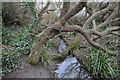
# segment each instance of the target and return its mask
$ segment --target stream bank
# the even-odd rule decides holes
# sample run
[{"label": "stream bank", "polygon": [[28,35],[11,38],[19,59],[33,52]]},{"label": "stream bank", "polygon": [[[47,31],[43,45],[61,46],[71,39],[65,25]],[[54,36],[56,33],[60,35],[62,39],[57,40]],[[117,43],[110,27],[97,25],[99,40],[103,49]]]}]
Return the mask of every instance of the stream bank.
[{"label": "stream bank", "polygon": [[[20,58],[20,65],[18,69],[16,71],[12,72],[8,75],[3,78],[79,78],[85,80],[92,80],[92,78],[90,74],[91,73],[89,73],[81,67],[81,65],[75,57],[69,53],[69,55],[63,59],[57,61],[53,61],[53,63],[52,64],[45,67],[40,64],[35,65],[31,65],[26,62],[26,57],[27,59],[28,55],[22,55]],[[57,50],[56,54],[57,54],[64,51],[68,47],[62,39],[58,37],[58,38],[55,39],[59,44],[57,48]]]},{"label": "stream bank", "polygon": [[[56,70],[54,71],[56,74],[58,79],[59,78],[79,78],[83,80],[92,80],[92,77],[89,72],[88,72],[84,69],[82,68],[82,64],[80,64],[78,60],[76,58],[76,56],[75,58],[72,54],[71,56],[72,53],[70,53],[69,56],[68,56],[64,59],[65,60],[60,63],[57,63],[57,67],[58,66]],[[67,50],[67,47],[65,43],[62,39],[58,37],[59,38],[54,39],[59,43],[58,49],[58,52],[63,52],[66,48]]]}]

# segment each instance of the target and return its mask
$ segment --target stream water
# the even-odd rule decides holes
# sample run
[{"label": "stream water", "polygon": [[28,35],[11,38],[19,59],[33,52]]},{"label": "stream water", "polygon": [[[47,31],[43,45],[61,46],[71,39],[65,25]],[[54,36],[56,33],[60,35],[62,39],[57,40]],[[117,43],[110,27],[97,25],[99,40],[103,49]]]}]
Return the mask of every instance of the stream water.
[{"label": "stream water", "polygon": [[[80,63],[78,63],[78,60],[74,57],[71,55],[69,55],[62,63],[58,63],[57,66],[58,66],[57,70],[53,71],[57,73],[57,77],[60,78],[80,78],[84,80],[92,80],[92,78],[88,72],[87,72],[82,68]],[[67,48],[67,47],[63,40],[58,37],[59,38],[54,39],[58,42],[59,42],[58,51],[61,52]]]}]

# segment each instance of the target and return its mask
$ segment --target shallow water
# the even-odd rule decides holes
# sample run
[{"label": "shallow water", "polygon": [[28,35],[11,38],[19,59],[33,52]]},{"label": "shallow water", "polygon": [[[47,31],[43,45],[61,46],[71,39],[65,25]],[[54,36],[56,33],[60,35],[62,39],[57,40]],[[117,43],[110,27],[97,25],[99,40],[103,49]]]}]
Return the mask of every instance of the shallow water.
[{"label": "shallow water", "polygon": [[67,47],[63,40],[59,37],[58,37],[54,40],[57,40],[55,41],[59,43],[58,49],[58,52],[60,52],[64,51]]},{"label": "shallow water", "polygon": [[82,68],[81,68],[79,63],[78,62],[76,58],[71,55],[67,57],[62,63],[58,64],[58,69],[54,71],[57,73],[58,78],[81,78],[85,80],[93,80],[90,78],[92,78],[89,73],[88,73]]},{"label": "shallow water", "polygon": [[[71,55],[67,57],[62,63],[58,64],[56,65],[58,65],[58,69],[53,72],[56,72],[57,73],[57,77],[60,78],[80,78],[84,80],[92,80],[92,78],[88,72],[87,72],[82,68],[80,63],[78,63],[78,60],[74,57]],[[59,38],[54,39],[58,42],[59,42],[58,51],[60,52],[64,51],[67,47],[63,40],[58,37]]]}]

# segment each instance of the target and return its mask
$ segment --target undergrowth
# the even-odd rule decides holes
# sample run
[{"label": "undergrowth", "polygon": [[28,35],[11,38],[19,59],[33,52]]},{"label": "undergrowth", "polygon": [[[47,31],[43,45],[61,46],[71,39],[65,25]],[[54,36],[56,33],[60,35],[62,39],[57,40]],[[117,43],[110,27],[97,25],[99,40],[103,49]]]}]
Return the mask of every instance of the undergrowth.
[{"label": "undergrowth", "polygon": [[44,65],[42,66],[47,66],[47,65],[52,63],[52,61],[50,57],[50,54],[47,53],[47,49],[46,48],[42,48],[44,49],[41,49],[40,58],[40,64]]},{"label": "undergrowth", "polygon": [[2,27],[2,45],[6,47],[2,47],[2,76],[4,76],[13,71],[17,68],[18,68],[19,62],[19,56],[22,54],[28,54],[30,51],[30,49],[32,45],[34,38],[34,34],[33,36],[30,32],[31,28],[27,26],[26,26],[22,28],[14,27]]},{"label": "undergrowth", "polygon": [[19,62],[19,56],[20,56],[18,52],[13,49],[5,48],[2,50],[2,75],[0,76],[4,76],[13,71],[17,68],[18,68]]},{"label": "undergrowth", "polygon": [[[30,33],[31,28],[29,26],[25,26],[25,27],[19,29],[17,28],[13,28],[13,31],[12,28],[4,27],[2,29],[2,44],[7,45],[12,45],[10,46],[14,47],[14,49],[21,53],[26,54],[28,54],[30,51],[30,49],[32,45],[34,39],[34,35]],[[14,29],[14,34],[13,32]]]},{"label": "undergrowth", "polygon": [[116,57],[110,56],[106,53],[101,50],[94,47],[90,47],[90,49],[89,47],[90,53],[87,58],[87,63],[84,63],[86,66],[89,72],[90,71],[91,72],[94,78],[115,78],[119,77],[119,73],[117,72],[118,68],[118,66],[117,62]]}]

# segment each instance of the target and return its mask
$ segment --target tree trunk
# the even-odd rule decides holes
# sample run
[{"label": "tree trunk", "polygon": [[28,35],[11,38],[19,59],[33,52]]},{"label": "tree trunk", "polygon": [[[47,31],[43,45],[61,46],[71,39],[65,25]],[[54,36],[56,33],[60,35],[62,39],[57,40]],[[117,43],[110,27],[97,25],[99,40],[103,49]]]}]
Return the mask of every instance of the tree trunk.
[{"label": "tree trunk", "polygon": [[36,36],[36,40],[33,45],[31,49],[31,52],[28,59],[28,62],[32,64],[35,64],[39,62],[39,56],[41,52],[41,50],[44,46],[45,42],[48,42],[46,41],[52,38],[56,35],[60,33],[64,26],[67,21],[81,10],[83,9],[86,4],[85,2],[81,2],[79,3],[72,9],[67,12],[63,18],[59,19],[56,23],[51,26],[49,26],[42,32]]},{"label": "tree trunk", "polygon": [[31,47],[31,52],[28,59],[28,62],[32,64],[37,64],[39,61],[39,56],[41,52],[41,50],[44,46],[44,45],[47,41],[48,40],[52,38],[56,35],[59,34],[59,31],[53,29],[52,25],[51,27],[46,28],[43,32],[36,36],[36,40],[33,44],[32,49]]}]

